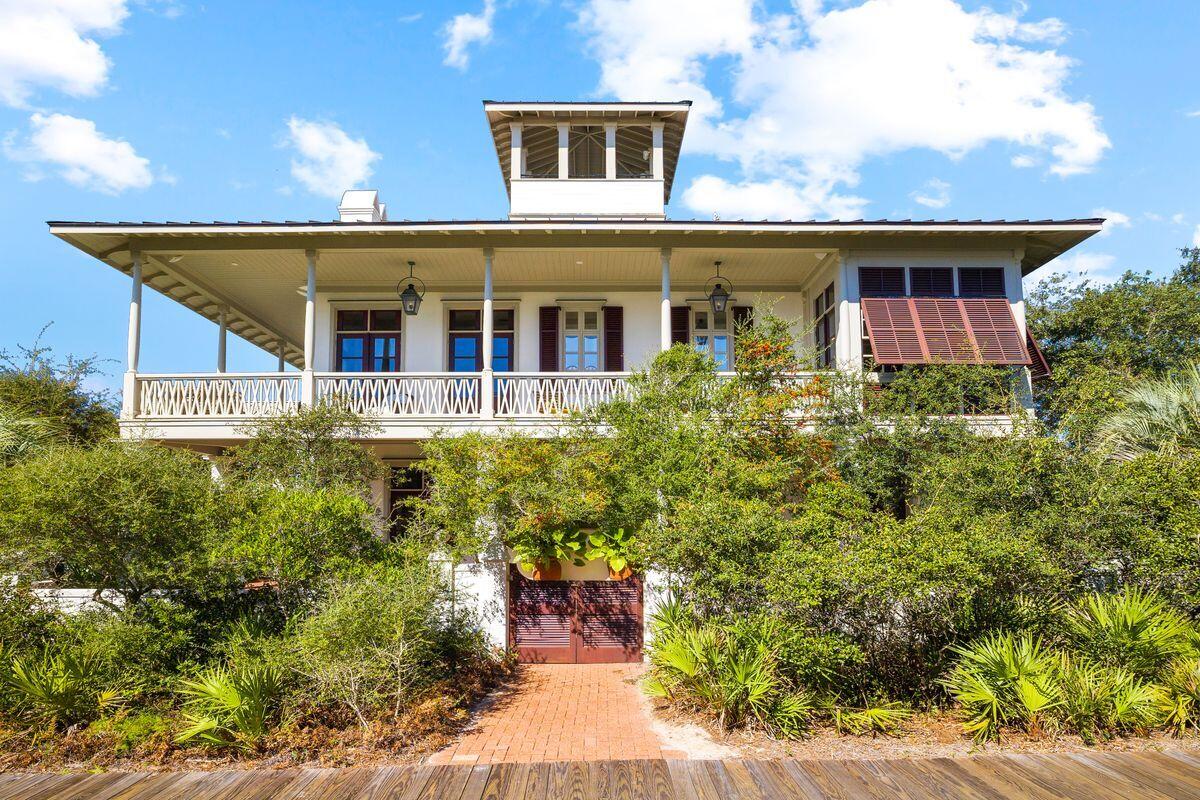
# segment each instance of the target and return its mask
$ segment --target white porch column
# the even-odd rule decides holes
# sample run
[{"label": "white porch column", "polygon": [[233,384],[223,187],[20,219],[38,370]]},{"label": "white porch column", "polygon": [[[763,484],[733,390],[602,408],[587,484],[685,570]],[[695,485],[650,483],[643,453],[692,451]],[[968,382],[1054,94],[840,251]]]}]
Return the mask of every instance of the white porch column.
[{"label": "white porch column", "polygon": [[521,179],[523,172],[524,159],[523,152],[523,123],[510,123],[511,139],[510,174],[510,182]]},{"label": "white porch column", "polygon": [[848,252],[843,250],[838,252],[838,263],[836,301],[838,305],[836,314],[837,326],[835,342],[835,357],[838,368],[844,371],[861,372],[863,367],[862,332],[862,319],[857,264],[853,263]]},{"label": "white porch column", "polygon": [[671,248],[662,248],[660,252],[661,266],[661,297],[660,344],[663,351],[669,350],[671,346],[671,302],[670,269]]},{"label": "white porch column", "polygon": [[222,373],[226,372],[227,356],[227,348],[228,312],[227,307],[222,305],[219,310],[219,324],[216,371]]},{"label": "white porch column", "polygon": [[617,125],[608,122],[605,126],[605,176],[607,180],[614,180],[616,177],[616,139]]},{"label": "white porch column", "polygon": [[482,362],[481,391],[481,417],[485,419],[494,418],[494,390],[493,367],[494,329],[494,303],[493,266],[494,250],[486,247],[483,252],[484,258],[484,282],[482,316],[482,340],[481,344]]},{"label": "white porch column", "polygon": [[310,406],[315,404],[315,379],[314,375],[316,311],[316,274],[318,255],[317,250],[306,250],[307,272],[304,338],[304,369],[302,375],[302,392],[301,401],[302,405]]},{"label": "white porch column", "polygon": [[569,175],[569,133],[570,127],[568,123],[558,123],[557,127],[558,137],[558,179],[567,179]]},{"label": "white porch column", "polygon": [[655,122],[652,126],[652,177],[656,180],[663,180],[665,175],[664,162],[664,124]]},{"label": "white porch column", "polygon": [[282,339],[278,339],[276,343],[277,357],[277,371],[281,373],[285,371],[286,365],[286,345]]},{"label": "white porch column", "polygon": [[136,418],[138,411],[138,389],[136,377],[140,352],[141,312],[143,276],[141,255],[139,251],[131,250],[132,260],[131,275],[132,281],[128,328],[127,351],[127,369],[124,376],[122,402],[122,418],[129,419]]}]

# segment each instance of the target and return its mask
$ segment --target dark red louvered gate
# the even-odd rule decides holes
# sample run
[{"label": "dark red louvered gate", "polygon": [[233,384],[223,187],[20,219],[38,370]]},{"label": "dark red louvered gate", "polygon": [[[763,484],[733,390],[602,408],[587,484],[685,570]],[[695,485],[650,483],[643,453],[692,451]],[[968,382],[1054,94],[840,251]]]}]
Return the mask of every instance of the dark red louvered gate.
[{"label": "dark red louvered gate", "polygon": [[535,581],[525,578],[514,565],[510,565],[509,643],[522,663],[615,663],[638,662],[642,657],[642,583],[636,576],[618,581]]}]

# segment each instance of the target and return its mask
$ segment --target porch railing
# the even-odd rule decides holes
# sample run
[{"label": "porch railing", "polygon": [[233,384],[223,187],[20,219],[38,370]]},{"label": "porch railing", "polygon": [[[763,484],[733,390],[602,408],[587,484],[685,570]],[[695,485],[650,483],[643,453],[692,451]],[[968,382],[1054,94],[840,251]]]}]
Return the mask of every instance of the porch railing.
[{"label": "porch railing", "polygon": [[335,373],[316,376],[316,401],[337,400],[356,413],[366,416],[387,417],[453,417],[476,416],[480,414],[480,373],[396,373],[384,375],[377,373]]},{"label": "porch railing", "polygon": [[577,411],[583,411],[610,400],[627,397],[629,393],[628,373],[608,372],[571,372],[541,373],[497,373],[495,380],[495,412],[497,417],[554,417]]},{"label": "porch railing", "polygon": [[158,374],[137,376],[138,415],[143,417],[164,418],[214,418],[265,417],[276,416],[298,408],[301,402],[301,380],[299,375],[272,373],[251,374],[243,373],[222,373],[209,375]]},{"label": "porch railing", "polygon": [[[357,414],[383,419],[550,419],[589,409],[605,402],[631,396],[627,372],[495,372],[488,392],[482,373],[467,373],[314,373],[307,384],[301,373],[223,373],[200,375],[136,375],[136,418],[167,419],[257,418],[281,415],[308,403],[338,401]],[[809,385],[817,373],[805,373],[789,377],[799,389]],[[812,398],[814,406],[820,400],[819,393]]]}]

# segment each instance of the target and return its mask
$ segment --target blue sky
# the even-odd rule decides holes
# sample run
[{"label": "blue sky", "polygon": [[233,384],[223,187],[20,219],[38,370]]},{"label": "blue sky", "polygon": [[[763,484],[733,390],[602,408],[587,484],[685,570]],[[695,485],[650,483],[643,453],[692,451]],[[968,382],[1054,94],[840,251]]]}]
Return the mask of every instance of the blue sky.
[{"label": "blue sky", "polygon": [[[331,219],[339,189],[357,185],[379,188],[393,218],[501,218],[507,203],[479,101],[486,99],[695,99],[670,213],[674,217],[1042,218],[1109,214],[1117,224],[1068,256],[1062,268],[1104,278],[1125,269],[1171,271],[1179,248],[1200,241],[1200,47],[1200,4],[1190,0],[996,3],[944,0],[764,3],[735,0],[575,0],[568,3],[472,0],[465,3],[207,3],[118,0],[0,1],[0,225],[7,245],[0,260],[0,346],[30,342],[46,322],[54,323],[44,340],[59,351],[109,358],[110,386],[120,383],[129,281],[46,234],[45,219]],[[153,294],[144,313],[143,370],[211,370],[216,338],[213,325]],[[230,369],[272,369],[274,358],[231,336]]]}]

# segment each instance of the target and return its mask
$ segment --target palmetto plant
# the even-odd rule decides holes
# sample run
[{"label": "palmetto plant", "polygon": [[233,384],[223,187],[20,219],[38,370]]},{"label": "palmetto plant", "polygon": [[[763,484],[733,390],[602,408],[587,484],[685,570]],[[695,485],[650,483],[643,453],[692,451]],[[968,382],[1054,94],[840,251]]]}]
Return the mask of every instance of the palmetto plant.
[{"label": "palmetto plant", "polygon": [[96,664],[91,660],[70,654],[45,652],[39,657],[14,657],[7,663],[3,673],[3,679],[18,709],[30,716],[49,722],[60,729],[92,719],[107,708],[119,703],[122,699],[116,690],[98,688],[96,681]]},{"label": "palmetto plant", "polygon": [[282,673],[266,665],[236,668],[215,667],[203,672],[197,679],[182,681],[178,691],[185,699],[186,717],[191,725],[177,736],[178,742],[199,741],[215,745],[247,748],[267,732],[269,719],[282,688]]},{"label": "palmetto plant", "polygon": [[1152,676],[1173,658],[1188,651],[1195,631],[1187,618],[1167,605],[1161,598],[1133,587],[1114,594],[1090,594],[1064,617],[1067,638],[1076,649],[1102,665],[1126,669],[1137,675]]},{"label": "palmetto plant", "polygon": [[21,409],[0,402],[0,465],[9,465],[50,445],[62,438],[62,428],[51,420],[25,413]]},{"label": "palmetto plant", "polygon": [[773,735],[789,738],[801,735],[813,711],[813,703],[808,695],[790,688],[779,674],[772,642],[775,634],[770,621],[764,620],[732,626],[696,620],[681,604],[673,601],[666,604],[653,616],[654,644],[650,652],[652,670],[643,687],[652,696],[666,698],[712,715],[724,729],[733,729],[755,724]]},{"label": "palmetto plant", "polygon": [[1179,374],[1145,381],[1127,391],[1123,398],[1125,407],[1110,416],[1100,427],[1096,435],[1095,446],[1115,458],[1127,460],[1148,452],[1200,452],[1200,365],[1193,364]]},{"label": "palmetto plant", "polygon": [[1076,732],[1089,744],[1094,742],[1098,736],[1121,730],[1143,730],[1160,723],[1164,716],[1161,688],[1142,679],[1123,669],[1108,667],[1080,658],[1073,658],[1063,653],[1060,660],[1059,676],[1061,703],[1060,712],[1066,727]]},{"label": "palmetto plant", "polygon": [[1055,658],[1051,652],[1043,648],[1041,642],[1030,634],[1015,635],[1001,632],[985,637],[966,646],[952,648],[961,660],[942,682],[971,716],[965,728],[979,739],[997,738],[1003,725],[1021,722],[1032,734],[1042,731],[1048,713],[1061,703],[1060,691],[1055,678]]},{"label": "palmetto plant", "polygon": [[1159,707],[1164,717],[1163,722],[1177,735],[1183,735],[1189,728],[1193,729],[1200,728],[1200,657],[1185,657],[1173,661],[1161,674],[1162,691],[1159,698]]}]

